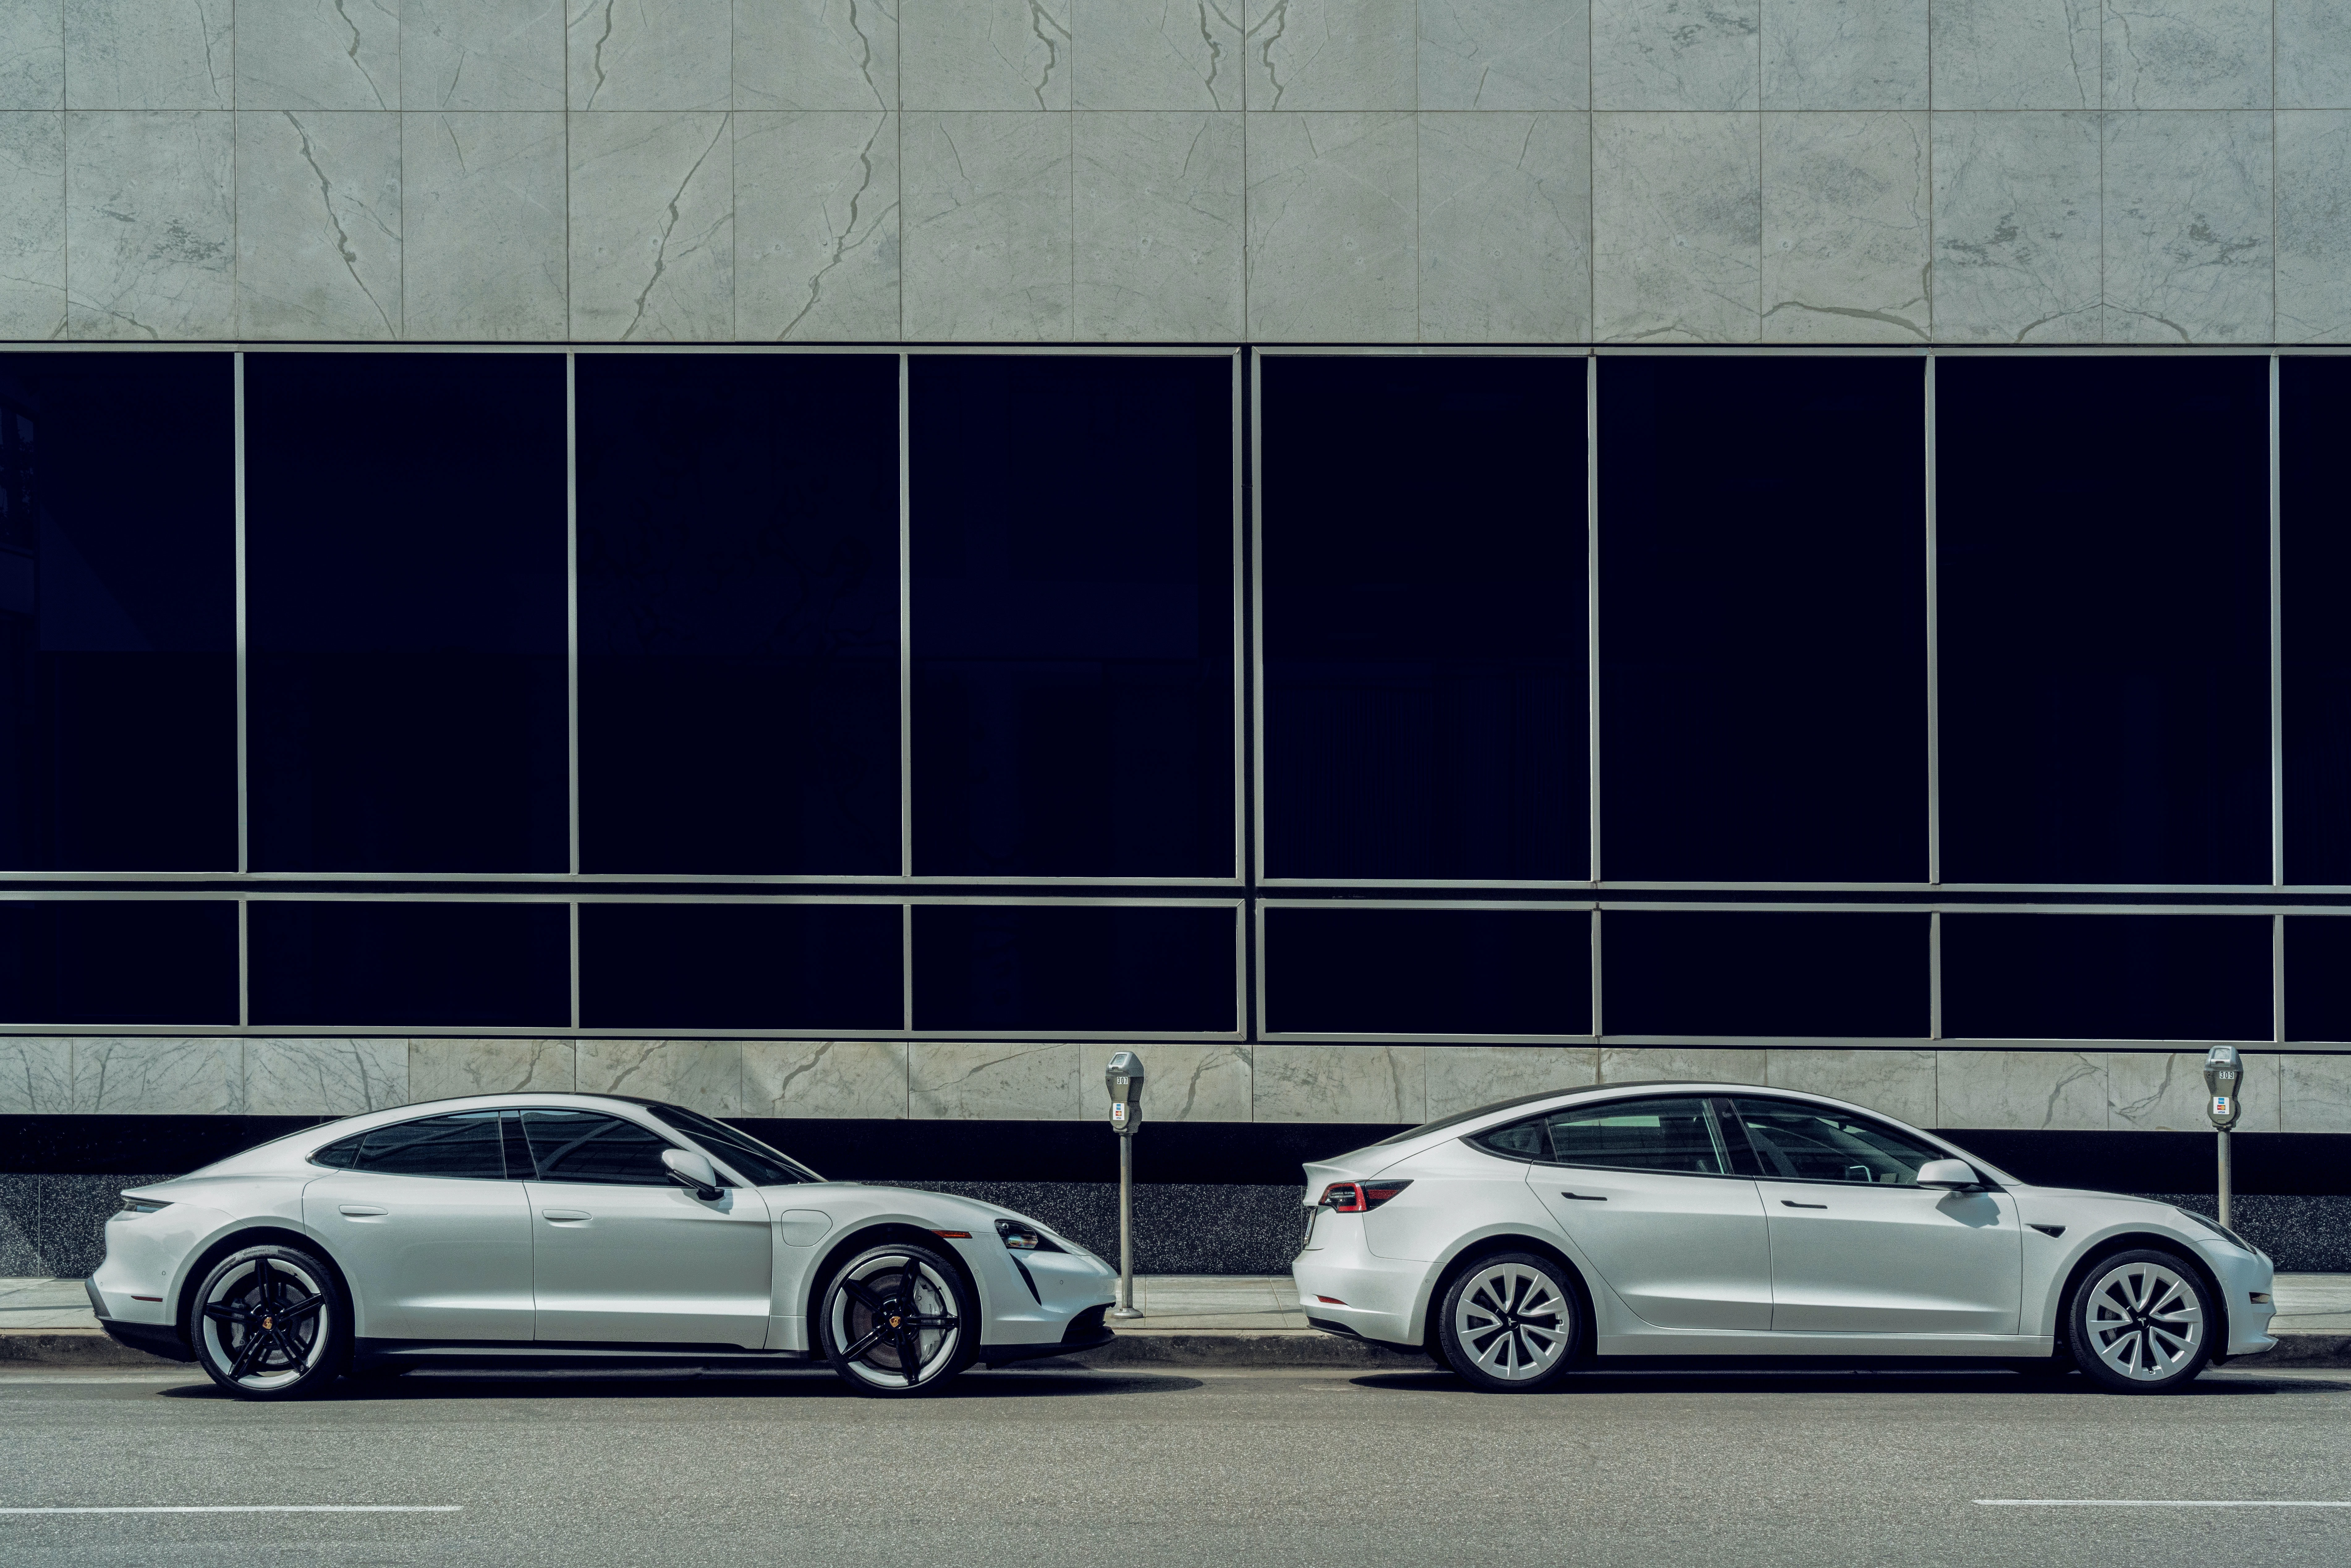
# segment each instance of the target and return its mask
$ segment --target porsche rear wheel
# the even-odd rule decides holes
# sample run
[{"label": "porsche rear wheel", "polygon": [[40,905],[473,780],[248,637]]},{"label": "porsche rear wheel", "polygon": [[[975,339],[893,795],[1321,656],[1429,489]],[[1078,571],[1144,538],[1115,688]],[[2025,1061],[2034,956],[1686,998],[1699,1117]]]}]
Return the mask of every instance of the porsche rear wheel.
[{"label": "porsche rear wheel", "polygon": [[266,1243],[235,1251],[214,1265],[197,1287],[191,1311],[190,1340],[198,1362],[215,1383],[239,1397],[255,1400],[283,1400],[314,1396],[334,1382],[350,1358],[350,1316],[341,1288],[324,1263],[306,1250],[287,1244]]},{"label": "porsche rear wheel", "polygon": [[841,1266],[828,1286],[820,1314],[821,1349],[835,1370],[857,1393],[878,1397],[902,1397],[933,1393],[971,1364],[980,1337],[977,1308],[956,1265],[935,1250],[910,1243],[891,1243],[864,1250]]}]

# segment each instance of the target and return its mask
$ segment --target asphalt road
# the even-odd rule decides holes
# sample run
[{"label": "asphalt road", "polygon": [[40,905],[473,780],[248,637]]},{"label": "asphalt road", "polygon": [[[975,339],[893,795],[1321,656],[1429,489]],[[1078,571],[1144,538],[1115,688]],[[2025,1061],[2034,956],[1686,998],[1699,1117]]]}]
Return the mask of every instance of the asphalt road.
[{"label": "asphalt road", "polygon": [[[2185,1396],[2123,1399],[2004,1375],[1591,1375],[1552,1396],[1481,1397],[1438,1374],[1009,1372],[972,1374],[946,1396],[910,1404],[856,1399],[824,1374],[611,1379],[418,1376],[304,1406],[229,1401],[200,1379],[91,1374],[0,1375],[0,1508],[392,1507],[444,1512],[0,1513],[0,1563],[13,1568],[304,1563],[664,1568],[671,1564],[998,1565],[1113,1564],[1383,1568],[1392,1564],[1892,1565],[2329,1564],[2351,1563],[2351,1508],[2104,1507],[2230,1499],[2351,1503],[2351,1374],[2210,1373]],[[1988,1506],[1977,1500],[2099,1500],[2101,1507]]]}]

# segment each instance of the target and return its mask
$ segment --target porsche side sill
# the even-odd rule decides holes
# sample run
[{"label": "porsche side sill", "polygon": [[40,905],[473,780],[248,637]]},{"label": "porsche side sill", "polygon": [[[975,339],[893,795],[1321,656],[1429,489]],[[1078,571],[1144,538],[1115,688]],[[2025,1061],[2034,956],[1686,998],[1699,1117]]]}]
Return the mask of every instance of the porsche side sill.
[{"label": "porsche side sill", "polygon": [[975,1361],[991,1367],[998,1367],[1017,1362],[1090,1351],[1112,1343],[1116,1337],[1114,1331],[1103,1328],[1093,1334],[1064,1342],[981,1346],[975,1357]]},{"label": "porsche side sill", "polygon": [[370,1368],[399,1364],[478,1367],[505,1365],[577,1368],[602,1365],[767,1365],[805,1364],[810,1358],[806,1352],[794,1350],[751,1350],[731,1345],[686,1343],[590,1343],[441,1342],[360,1339],[354,1345],[354,1364]]}]

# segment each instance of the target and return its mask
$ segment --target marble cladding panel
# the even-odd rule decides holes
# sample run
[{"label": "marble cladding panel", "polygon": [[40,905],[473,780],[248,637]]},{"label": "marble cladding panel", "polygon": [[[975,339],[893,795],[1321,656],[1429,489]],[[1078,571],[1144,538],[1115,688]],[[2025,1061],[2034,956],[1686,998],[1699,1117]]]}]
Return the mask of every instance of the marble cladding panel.
[{"label": "marble cladding panel", "polygon": [[57,112],[0,111],[0,338],[33,340],[62,336],[67,323],[67,244],[64,115]]},{"label": "marble cladding panel", "polygon": [[400,107],[401,0],[237,0],[235,10],[237,110],[393,110]]},{"label": "marble cladding panel", "polygon": [[1244,0],[1245,107],[1251,110],[1409,110],[1416,106],[1418,7],[1415,0]]},{"label": "marble cladding panel", "polygon": [[891,111],[898,106],[899,27],[895,0],[735,0],[732,58],[733,104],[739,110],[821,111]]},{"label": "marble cladding panel", "polygon": [[576,1044],[575,1074],[577,1092],[635,1095],[672,1103],[715,1116],[743,1116],[743,1046],[741,1041],[689,1040],[582,1040]]},{"label": "marble cladding panel", "polygon": [[63,1113],[72,1109],[72,1040],[26,1037],[0,1039],[0,1115]]},{"label": "marble cladding panel", "polygon": [[[1236,1044],[1160,1044],[1141,1047],[1146,1075],[1145,1119],[1165,1122],[1247,1122],[1253,1119],[1253,1053],[1273,1048]],[[1081,1116],[1106,1115],[1107,1093],[1099,1076],[1081,1076],[1079,1086]],[[1111,1048],[1096,1047],[1091,1055],[1081,1050],[1081,1074],[1098,1058],[1107,1060]]]},{"label": "marble cladding panel", "polygon": [[746,340],[887,340],[900,336],[898,118],[893,112],[737,112],[734,117],[735,336]]},{"label": "marble cladding panel", "polygon": [[2351,109],[2351,8],[2338,0],[2275,0],[2275,107],[2282,109]]},{"label": "marble cladding panel", "polygon": [[2095,110],[2102,104],[2099,0],[1932,0],[1931,16],[1932,102],[1937,110]]},{"label": "marble cladding panel", "polygon": [[729,115],[724,112],[573,113],[569,127],[569,333],[577,340],[722,341],[734,336],[733,139]]},{"label": "marble cladding panel", "polygon": [[909,112],[903,117],[901,157],[902,298],[905,336],[925,340],[1067,340],[1071,333],[1071,117],[1064,115]]},{"label": "marble cladding panel", "polygon": [[1571,113],[1450,112],[1418,117],[1419,329],[1423,340],[1446,342],[1581,341],[1590,337],[1591,248],[1590,116]]},{"label": "marble cladding panel", "polygon": [[1210,112],[1091,112],[1075,116],[1073,228],[1074,336],[1081,341],[1231,341],[1244,335],[1243,158],[1241,117]]},{"label": "marble cladding panel", "polygon": [[288,110],[236,115],[237,298],[238,334],[246,339],[388,340],[402,336],[401,118],[392,113]]},{"label": "marble cladding panel", "polygon": [[1416,336],[1416,117],[1408,113],[1283,113],[1249,116],[1249,329],[1258,340],[1405,342]]},{"label": "marble cladding panel", "polygon": [[2272,0],[2103,0],[2102,43],[2105,108],[2149,110],[2267,109],[2272,102]]},{"label": "marble cladding panel", "polygon": [[558,1039],[418,1039],[408,1041],[407,1078],[411,1103],[494,1093],[577,1092],[575,1042]]},{"label": "marble cladding panel", "polygon": [[1330,1122],[1416,1124],[1426,1119],[1423,1061],[1430,1048],[1417,1046],[1260,1045],[1252,1048],[1254,1121],[1264,1123],[1309,1123]]},{"label": "marble cladding panel", "polygon": [[2105,1064],[2103,1053],[2055,1050],[2036,1051],[1947,1051],[1937,1052],[1937,1125],[1954,1128],[2098,1130],[2107,1126],[2107,1092]]},{"label": "marble cladding panel", "polygon": [[2276,253],[2275,283],[2276,335],[2283,342],[2351,342],[2351,269],[2344,261],[2351,253],[2351,110],[2278,112],[2274,117]]},{"label": "marble cladding panel", "polygon": [[1768,342],[1845,341],[1920,342],[1930,337],[1929,126],[1924,112],[1766,112],[1762,118],[1761,338]]},{"label": "marble cladding panel", "polygon": [[1073,103],[1080,110],[1238,110],[1243,108],[1243,55],[1240,0],[1072,0]]},{"label": "marble cladding panel", "polygon": [[1590,0],[1421,0],[1418,17],[1418,108],[1423,110],[1578,110],[1589,108]]},{"label": "marble cladding panel", "polygon": [[68,114],[66,118],[66,204],[68,331],[78,338],[131,340],[218,339],[234,335],[234,116],[221,111]]},{"label": "marble cladding panel", "polygon": [[761,1040],[743,1042],[744,1116],[768,1118],[905,1119],[909,1114],[909,1046],[904,1041],[862,1040],[804,1041]]},{"label": "marble cladding panel", "polygon": [[900,90],[903,107],[910,110],[1053,110],[1071,108],[1072,60],[1071,0],[900,0]]},{"label": "marble cladding panel", "polygon": [[1768,1081],[1770,1053],[1763,1049],[1687,1047],[1606,1047],[1599,1051],[1599,1080],[1602,1083],[1701,1081],[1762,1085]]},{"label": "marble cladding panel", "polygon": [[63,12],[65,108],[94,110],[230,110],[235,102],[235,0],[66,0]]},{"label": "marble cladding panel", "polygon": [[71,1107],[77,1113],[236,1114],[245,1113],[244,1041],[235,1039],[83,1039],[72,1041]]},{"label": "marble cladding panel", "polygon": [[1938,113],[1933,116],[1935,329],[1940,341],[1995,343],[2097,341],[2101,329],[2100,116],[2090,113]]},{"label": "marble cladding panel", "polygon": [[1766,110],[1924,110],[1928,107],[1929,0],[1762,0],[1761,15],[1761,107]]},{"label": "marble cladding panel", "polygon": [[574,110],[725,110],[732,104],[734,0],[569,0],[567,22],[568,106]]},{"label": "marble cladding panel", "polygon": [[61,110],[64,107],[63,0],[13,0],[0,10],[0,110]]},{"label": "marble cladding panel", "polygon": [[1593,119],[1594,337],[1603,341],[1753,343],[1760,333],[1761,190],[1759,117],[1753,114],[1599,113]]},{"label": "marble cladding panel", "polygon": [[2351,1133],[2351,1055],[2292,1054],[2283,1058],[2277,1093],[2280,1114],[2279,1130],[2289,1133]]},{"label": "marble cladding panel", "polygon": [[[2119,1052],[2105,1055],[2108,1113],[2106,1125],[2110,1130],[2209,1132],[2208,1090],[2202,1077],[2203,1052]],[[2281,1129],[2280,1071],[2287,1058],[2273,1053],[2244,1055],[2245,1080],[2241,1087],[2241,1131],[2274,1132]]]},{"label": "marble cladding panel", "polygon": [[1462,1046],[1425,1047],[1424,1071],[1426,1118],[1435,1119],[1517,1097],[1586,1086],[1598,1081],[1599,1048],[1588,1046]]},{"label": "marble cladding panel", "polygon": [[1760,47],[1761,0],[1591,0],[1593,108],[1612,110],[1735,110],[1759,108],[1761,73]]},{"label": "marble cladding panel", "polygon": [[2114,112],[2105,117],[2103,172],[2104,338],[2108,342],[2207,343],[2270,341],[2274,326],[2272,189],[2272,116],[2267,112]]},{"label": "marble cladding panel", "polygon": [[1072,1120],[1087,1113],[1091,1102],[1083,1093],[1085,1069],[1093,1057],[1092,1049],[1060,1043],[914,1041],[910,1048],[908,1113],[915,1119],[1000,1120]]},{"label": "marble cladding panel", "polygon": [[303,1040],[249,1040],[244,1042],[244,1111],[254,1115],[348,1115],[409,1103],[409,1042],[403,1039],[339,1038]]},{"label": "marble cladding panel", "polygon": [[1937,1057],[1933,1051],[1899,1049],[1773,1049],[1767,1052],[1766,1081],[1770,1086],[1829,1096],[1862,1105],[1915,1125],[1934,1126],[1937,1116]]},{"label": "marble cladding panel", "polygon": [[410,338],[508,340],[560,339],[567,319],[567,176],[564,116],[559,113],[410,112],[402,116],[403,317]]},{"label": "marble cladding panel", "polygon": [[401,76],[403,109],[456,110],[559,110],[565,107],[566,17],[560,0],[401,0]]}]

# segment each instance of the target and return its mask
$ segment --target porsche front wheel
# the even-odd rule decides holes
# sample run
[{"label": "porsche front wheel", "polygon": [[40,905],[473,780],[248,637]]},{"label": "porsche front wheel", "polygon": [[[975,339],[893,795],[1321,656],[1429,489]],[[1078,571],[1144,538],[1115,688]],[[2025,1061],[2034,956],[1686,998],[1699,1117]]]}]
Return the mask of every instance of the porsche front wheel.
[{"label": "porsche front wheel", "polygon": [[915,1244],[895,1243],[867,1249],[838,1269],[826,1291],[820,1315],[821,1350],[837,1373],[860,1395],[898,1398],[934,1392],[971,1363],[979,1339],[977,1306],[955,1265],[936,1251]]}]

